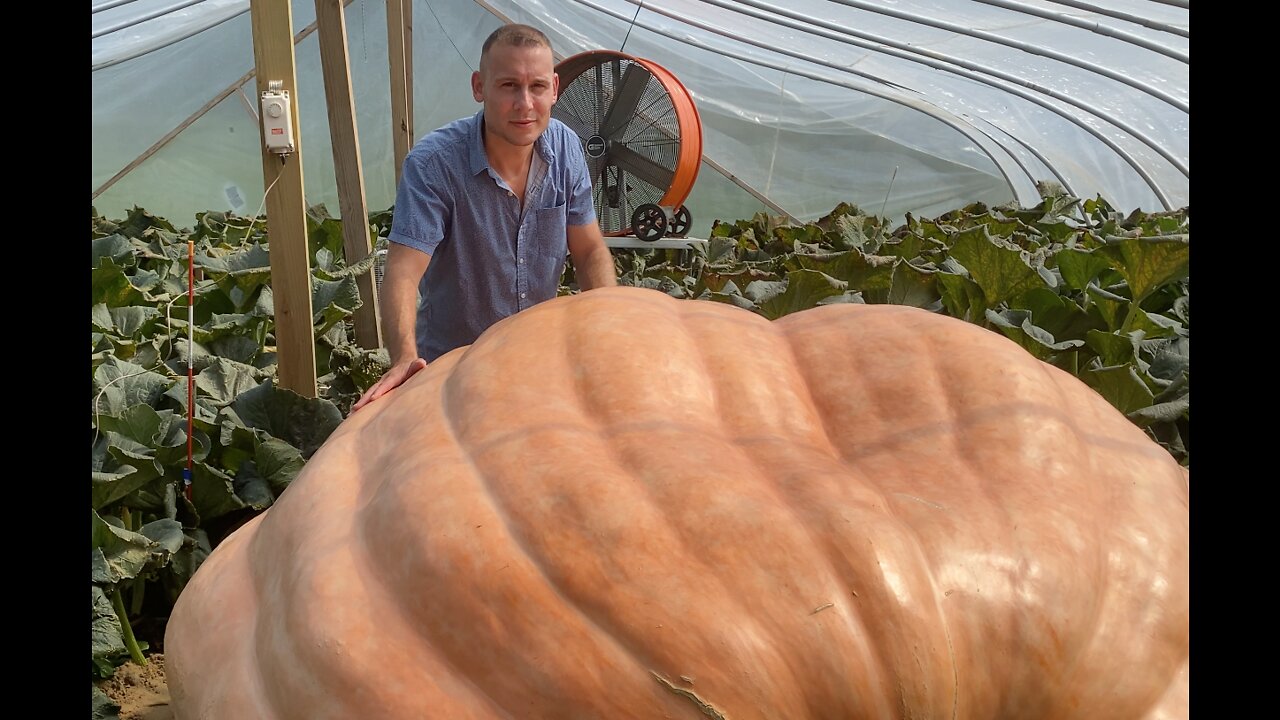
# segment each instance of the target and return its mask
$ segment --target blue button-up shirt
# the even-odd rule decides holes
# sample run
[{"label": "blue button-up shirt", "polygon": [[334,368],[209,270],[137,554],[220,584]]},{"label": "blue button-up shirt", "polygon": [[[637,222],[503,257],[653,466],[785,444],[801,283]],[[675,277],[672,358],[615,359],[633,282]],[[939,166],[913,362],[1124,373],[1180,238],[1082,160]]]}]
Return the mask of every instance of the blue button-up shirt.
[{"label": "blue button-up shirt", "polygon": [[556,296],[567,253],[567,225],[584,225],[595,220],[592,188],[579,137],[555,118],[534,144],[535,153],[523,203],[490,165],[483,144],[483,110],[430,133],[417,142],[406,158],[397,194],[389,240],[426,252],[432,258],[418,290],[421,298],[416,325],[418,353],[429,362],[455,348],[473,343],[488,327],[507,316]]}]

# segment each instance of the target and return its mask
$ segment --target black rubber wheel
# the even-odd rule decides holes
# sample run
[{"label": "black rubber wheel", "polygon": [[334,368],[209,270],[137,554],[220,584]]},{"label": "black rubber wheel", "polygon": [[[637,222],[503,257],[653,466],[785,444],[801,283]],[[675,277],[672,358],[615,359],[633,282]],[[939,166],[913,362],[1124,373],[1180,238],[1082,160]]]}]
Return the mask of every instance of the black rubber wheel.
[{"label": "black rubber wheel", "polygon": [[632,230],[636,237],[645,242],[653,242],[659,240],[666,234],[672,220],[669,211],[656,204],[646,203],[637,207],[631,216]]},{"label": "black rubber wheel", "polygon": [[691,215],[686,206],[682,205],[675,210],[666,235],[684,237],[690,229],[691,223]]}]

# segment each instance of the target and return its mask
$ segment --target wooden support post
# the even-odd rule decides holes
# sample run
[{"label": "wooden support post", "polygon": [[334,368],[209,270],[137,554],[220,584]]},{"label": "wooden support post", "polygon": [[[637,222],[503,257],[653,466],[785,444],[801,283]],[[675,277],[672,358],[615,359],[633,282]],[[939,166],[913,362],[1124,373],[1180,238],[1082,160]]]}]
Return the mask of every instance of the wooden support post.
[{"label": "wooden support post", "polygon": [[396,186],[399,186],[403,163],[413,143],[412,88],[412,0],[387,0],[388,57],[389,61],[392,130]]},{"label": "wooden support post", "polygon": [[[319,45],[327,103],[328,117],[339,203],[342,220],[345,258],[349,266],[366,258],[372,250],[350,71],[345,20],[342,0],[315,0]],[[373,268],[355,278],[363,303],[356,311],[354,318],[356,343],[364,348],[373,349],[381,347],[379,305]]]},{"label": "wooden support post", "polygon": [[281,81],[281,88],[289,93],[295,151],[282,161],[281,156],[266,149],[263,138],[262,154],[271,269],[271,283],[274,305],[278,385],[311,399],[317,396],[312,294],[303,177],[302,158],[291,10],[290,3],[277,0],[250,0],[258,94],[270,88],[271,81]]}]

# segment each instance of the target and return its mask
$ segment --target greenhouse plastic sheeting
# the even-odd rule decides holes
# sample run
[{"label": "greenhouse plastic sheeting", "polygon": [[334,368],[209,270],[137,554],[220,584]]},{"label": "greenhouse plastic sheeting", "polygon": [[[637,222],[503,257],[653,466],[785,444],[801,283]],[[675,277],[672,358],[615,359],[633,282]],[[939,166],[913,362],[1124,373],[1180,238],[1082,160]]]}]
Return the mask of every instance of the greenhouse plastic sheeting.
[{"label": "greenhouse plastic sheeting", "polygon": [[[734,220],[764,210],[810,221],[849,201],[873,214],[932,216],[975,202],[1034,204],[1039,181],[1056,183],[1078,198],[1101,196],[1123,211],[1172,209],[1189,205],[1189,33],[1187,1],[889,0],[416,0],[412,3],[414,138],[477,109],[468,86],[484,38],[504,21],[525,22],[546,31],[560,59],[590,49],[618,50],[656,62],[674,73],[695,99],[703,122],[704,165],[688,200],[697,236],[715,219]],[[186,226],[204,209],[258,213],[263,191],[249,2],[233,0],[95,0],[93,16],[93,183],[95,208],[114,217],[136,204]],[[348,44],[368,207],[385,210],[394,199],[384,1],[358,0],[345,6]],[[317,37],[313,31],[314,2],[294,1],[300,133],[307,200],[336,210],[337,204]]]}]

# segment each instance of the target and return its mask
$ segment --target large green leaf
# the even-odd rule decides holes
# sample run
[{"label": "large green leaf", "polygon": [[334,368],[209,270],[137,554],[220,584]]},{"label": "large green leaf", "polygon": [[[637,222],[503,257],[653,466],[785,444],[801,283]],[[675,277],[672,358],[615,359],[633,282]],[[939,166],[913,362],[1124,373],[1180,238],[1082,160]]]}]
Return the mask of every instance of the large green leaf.
[{"label": "large green leaf", "polygon": [[1087,370],[1082,373],[1082,378],[1088,385],[1096,390],[1112,405],[1125,414],[1129,414],[1152,405],[1154,395],[1140,376],[1136,368],[1131,365],[1121,365],[1100,368],[1095,370]]},{"label": "large green leaf", "polygon": [[96,332],[117,335],[118,333],[115,327],[114,321],[108,307],[105,303],[98,303],[92,306],[91,317],[91,323],[92,327]]},{"label": "large green leaf", "polygon": [[1026,293],[1022,298],[1021,309],[1029,310],[1035,325],[1042,328],[1056,337],[1062,337],[1072,328],[1088,322],[1083,311],[1069,299],[1061,296],[1056,292],[1047,288],[1036,288]]},{"label": "large green leaf", "polygon": [[1174,337],[1152,341],[1142,342],[1142,350],[1152,357],[1147,371],[1153,377],[1171,381],[1178,379],[1181,375],[1189,370],[1189,337]]},{"label": "large green leaf", "polygon": [[1092,305],[1097,311],[1109,330],[1116,331],[1120,330],[1130,305],[1129,299],[1103,289],[1095,285],[1090,285],[1086,290],[1087,297],[1092,301]]},{"label": "large green leaf", "polygon": [[255,369],[251,366],[216,356],[196,377],[196,389],[197,397],[203,396],[219,407],[230,403],[242,393],[258,386],[261,382]]},{"label": "large green leaf", "polygon": [[254,455],[255,462],[258,472],[268,483],[272,491],[278,496],[293,481],[302,469],[305,463],[301,453],[294,447],[283,441],[276,438],[269,438],[259,444]]},{"label": "large green leaf", "polygon": [[705,260],[708,266],[713,266],[736,261],[736,253],[737,243],[733,239],[722,237],[711,237],[705,247]]},{"label": "large green leaf", "polygon": [[1141,331],[1146,338],[1159,338],[1177,336],[1183,331],[1183,325],[1178,321],[1156,313],[1150,313],[1139,309],[1135,309],[1128,330],[1133,331]]},{"label": "large green leaf", "polygon": [[143,302],[145,298],[142,292],[135,288],[122,268],[116,265],[110,257],[102,257],[99,265],[92,270],[91,279],[91,304],[103,303],[110,307],[133,305]]},{"label": "large green leaf", "polygon": [[153,544],[152,553],[162,558],[162,562],[167,562],[169,556],[176,552],[181,548],[184,538],[182,524],[170,518],[162,518],[143,525],[138,532],[148,538]]},{"label": "large green leaf", "polygon": [[209,350],[211,354],[224,359],[241,363],[251,366],[262,350],[262,344],[254,334],[236,334],[215,338],[209,341]]},{"label": "large green leaf", "polygon": [[949,253],[967,269],[971,278],[982,289],[985,300],[985,309],[994,308],[1004,303],[1016,303],[1024,294],[1033,289],[1047,287],[1046,281],[1028,263],[1023,257],[1021,249],[1009,242],[989,235],[986,225],[958,233]]},{"label": "large green leaf", "polygon": [[211,274],[224,276],[234,281],[234,286],[244,291],[249,291],[267,282],[270,276],[270,260],[268,248],[263,243],[253,243],[237,250],[217,257],[203,256],[197,258],[198,265]]},{"label": "large green leaf", "polygon": [[945,271],[941,271],[936,275],[942,301],[949,315],[976,324],[982,324],[982,320],[985,316],[985,298],[979,285],[965,275]]},{"label": "large green leaf", "polygon": [[1151,293],[1164,284],[1187,277],[1189,266],[1189,241],[1185,238],[1157,238],[1136,237],[1111,240],[1104,246],[1095,251],[1109,260],[1115,269],[1123,275],[1130,289],[1134,302],[1139,303]]},{"label": "large green leaf", "polygon": [[1189,393],[1174,400],[1143,407],[1128,413],[1128,417],[1140,427],[1145,427],[1158,423],[1171,423],[1181,418],[1189,417]]},{"label": "large green leaf", "polygon": [[[886,293],[885,302],[893,304],[904,305],[933,310],[939,308],[941,296],[938,286],[937,271],[925,270],[915,266],[905,260],[895,263],[890,290]],[[865,298],[871,302],[877,301],[868,293]]]},{"label": "large green leaf", "polygon": [[170,410],[157,411],[149,405],[139,404],[128,408],[117,416],[102,416],[99,426],[102,430],[120,434],[148,448],[170,447],[185,443],[185,421]]},{"label": "large green leaf", "polygon": [[113,234],[108,236],[92,239],[92,268],[98,268],[102,257],[111,258],[113,264],[123,267],[132,265],[134,258],[133,246],[129,239],[120,234]]},{"label": "large green leaf", "polygon": [[905,261],[917,259],[927,249],[931,249],[936,246],[932,241],[928,241],[918,235],[912,234],[907,234],[902,237],[889,240],[880,245],[877,251],[878,255],[897,257]]},{"label": "large green leaf", "polygon": [[123,337],[136,337],[144,333],[151,333],[159,320],[163,318],[163,314],[156,308],[148,306],[111,307],[109,313],[118,334]]},{"label": "large green leaf", "polygon": [[879,225],[872,223],[872,219],[862,215],[841,215],[834,219],[834,228],[840,240],[840,248],[874,252],[877,244],[875,239],[878,235]]},{"label": "large green leaf", "polygon": [[336,281],[321,280],[313,278],[312,282],[313,290],[313,321],[317,327],[316,334],[323,334],[336,324],[352,314],[362,304],[358,286],[354,277],[349,276]]},{"label": "large green leaf", "polygon": [[113,659],[127,652],[123,637],[122,627],[110,600],[102,587],[92,584],[92,615],[91,646],[92,656],[96,664],[106,670],[113,666]]},{"label": "large green leaf", "polygon": [[93,377],[93,392],[95,403],[95,414],[119,415],[131,406],[139,404],[155,405],[169,387],[177,381],[132,363],[109,357],[95,371]]},{"label": "large green leaf", "polygon": [[146,486],[161,475],[161,471],[154,462],[140,462],[137,467],[130,465],[122,465],[109,472],[93,471],[91,475],[92,483],[91,501],[93,509],[100,510],[113,503]]},{"label": "large green leaf", "polygon": [[788,273],[785,290],[766,299],[756,301],[760,313],[771,321],[788,314],[815,307],[821,300],[842,294],[847,289],[847,284],[818,271],[808,270],[797,270]]},{"label": "large green leaf", "polygon": [[1052,334],[1032,323],[1032,314],[1025,310],[1007,310],[999,312],[987,309],[985,316],[991,326],[1004,334],[1039,359],[1044,360],[1056,353],[1078,348],[1084,344],[1082,340],[1069,339],[1057,342]]},{"label": "large green leaf", "polygon": [[1053,258],[1067,286],[1076,291],[1083,291],[1098,278],[1101,273],[1111,267],[1110,259],[1101,254],[1086,250],[1074,248],[1065,248],[1054,255]]},{"label": "large green leaf", "polygon": [[189,529],[184,531],[182,547],[174,554],[168,567],[171,579],[177,582],[179,591],[190,578],[208,556],[212,550],[206,530],[200,529]]},{"label": "large green leaf", "polygon": [[1101,359],[1105,366],[1116,366],[1131,363],[1134,358],[1134,342],[1131,337],[1115,332],[1106,332],[1099,330],[1091,330],[1086,333],[1086,343]]},{"label": "large green leaf", "polygon": [[343,256],[343,229],[340,221],[327,216],[327,212],[322,206],[311,208],[307,215],[307,224],[309,259],[313,267],[325,266],[331,269],[334,258]]},{"label": "large green leaf", "polygon": [[106,522],[97,512],[92,510],[92,525],[91,536],[93,556],[92,578],[94,583],[113,584],[136,577],[144,568],[150,559],[154,543],[144,535],[126,530]]},{"label": "large green leaf", "polygon": [[275,500],[276,495],[272,491],[267,481],[260,473],[254,462],[250,460],[242,463],[233,481],[233,488],[238,498],[247,506],[259,511],[267,509]]},{"label": "large green leaf", "polygon": [[193,463],[192,476],[191,499],[203,523],[247,506],[236,494],[232,477],[218,469],[202,462]]},{"label": "large green leaf", "polygon": [[260,429],[298,448],[304,458],[309,458],[338,426],[342,420],[341,413],[335,404],[322,398],[305,398],[290,389],[276,387],[268,380],[255,388],[242,392],[231,405],[237,414],[248,427]]}]

